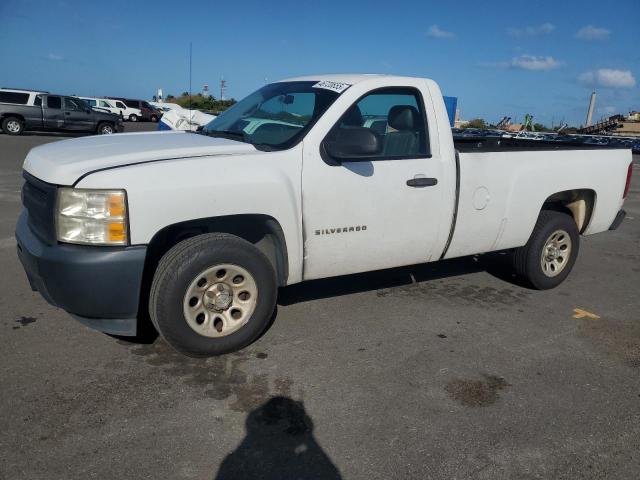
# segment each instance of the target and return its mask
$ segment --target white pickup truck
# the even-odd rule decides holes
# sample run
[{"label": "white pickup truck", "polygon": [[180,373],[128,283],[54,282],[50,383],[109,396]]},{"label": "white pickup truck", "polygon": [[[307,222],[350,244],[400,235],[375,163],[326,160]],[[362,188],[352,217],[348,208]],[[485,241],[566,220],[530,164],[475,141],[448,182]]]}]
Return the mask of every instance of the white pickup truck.
[{"label": "white pickup truck", "polygon": [[308,280],[502,250],[513,251],[515,271],[537,289],[553,288],[567,277],[577,257],[580,237],[616,228],[624,218],[623,203],[630,182],[632,158],[629,149],[562,149],[541,143],[528,149],[501,144],[455,144],[438,84],[428,79],[377,75],[324,75],[289,79],[264,86],[216,118],[199,133],[173,132],[136,133],[65,140],[33,148],[24,162],[23,210],[16,228],[18,252],[33,289],[86,324],[112,334],[135,335],[138,322],[149,317],[162,336],[176,349],[191,356],[212,356],[242,348],[256,339],[270,323],[279,287]]}]

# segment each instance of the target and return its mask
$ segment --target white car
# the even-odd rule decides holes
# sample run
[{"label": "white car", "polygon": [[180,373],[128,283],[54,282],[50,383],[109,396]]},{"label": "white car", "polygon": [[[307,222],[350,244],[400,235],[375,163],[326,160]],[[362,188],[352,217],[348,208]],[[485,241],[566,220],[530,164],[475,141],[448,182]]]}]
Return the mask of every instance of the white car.
[{"label": "white car", "polygon": [[131,121],[134,116],[136,120],[142,117],[141,111],[138,109],[132,108],[128,106],[120,100],[102,98],[88,97],[77,97],[88,103],[92,108],[104,110],[120,115],[121,119]]},{"label": "white car", "polygon": [[[220,115],[200,132],[136,133],[102,137],[87,137],[46,144],[32,149],[24,162],[23,210],[16,228],[19,256],[34,290],[87,325],[112,334],[135,335],[138,319],[148,315],[164,339],[177,350],[192,356],[218,355],[242,348],[256,339],[271,322],[279,287],[309,280],[497,251],[511,252],[515,273],[537,289],[550,289],[560,284],[569,274],[576,260],[581,237],[617,228],[626,215],[622,207],[629,188],[632,168],[631,150],[582,146],[575,148],[535,142],[535,146],[505,144],[499,139],[454,143],[445,104],[438,85],[429,79],[379,75],[329,75],[294,78],[266,85]],[[257,118],[263,120],[251,134],[243,130]]]}]

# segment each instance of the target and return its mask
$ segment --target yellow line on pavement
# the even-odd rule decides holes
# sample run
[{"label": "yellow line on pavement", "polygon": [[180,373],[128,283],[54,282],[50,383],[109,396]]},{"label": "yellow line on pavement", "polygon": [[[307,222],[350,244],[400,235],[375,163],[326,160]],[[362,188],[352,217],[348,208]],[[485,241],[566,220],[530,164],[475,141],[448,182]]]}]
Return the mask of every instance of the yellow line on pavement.
[{"label": "yellow line on pavement", "polygon": [[573,318],[578,319],[585,318],[596,319],[600,319],[600,316],[586,310],[578,308],[574,308],[574,313]]}]

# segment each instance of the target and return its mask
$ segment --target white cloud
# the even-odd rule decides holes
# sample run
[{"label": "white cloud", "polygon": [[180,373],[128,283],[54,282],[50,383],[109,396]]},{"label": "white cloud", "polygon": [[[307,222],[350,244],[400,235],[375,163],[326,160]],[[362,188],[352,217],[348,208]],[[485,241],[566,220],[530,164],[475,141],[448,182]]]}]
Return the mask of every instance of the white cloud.
[{"label": "white cloud", "polygon": [[575,37],[581,40],[590,41],[604,40],[608,39],[611,32],[607,29],[591,25],[587,25],[576,32]]},{"label": "white cloud", "polygon": [[446,31],[439,28],[438,25],[432,25],[429,29],[427,33],[428,37],[441,39],[452,38],[456,35],[452,32]]},{"label": "white cloud", "polygon": [[635,86],[636,81],[630,70],[608,69],[604,68],[585,72],[578,76],[578,80],[582,85],[593,87],[626,88],[631,88]]},{"label": "white cloud", "polygon": [[556,27],[552,24],[547,22],[540,25],[536,25],[521,27],[512,27],[507,30],[508,34],[515,37],[535,36],[543,34],[548,34],[554,31]]},{"label": "white cloud", "polygon": [[58,61],[63,60],[64,57],[60,55],[52,53],[50,53],[47,55],[47,59],[55,61]]},{"label": "white cloud", "polygon": [[522,55],[512,58],[510,65],[513,68],[537,71],[548,71],[562,66],[562,63],[550,56],[543,56]]}]

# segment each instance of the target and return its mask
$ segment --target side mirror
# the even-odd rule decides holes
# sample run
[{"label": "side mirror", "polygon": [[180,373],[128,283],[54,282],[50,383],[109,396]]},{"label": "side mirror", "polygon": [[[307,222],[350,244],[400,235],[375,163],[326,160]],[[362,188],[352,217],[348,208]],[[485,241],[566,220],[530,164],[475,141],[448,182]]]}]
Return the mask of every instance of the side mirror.
[{"label": "side mirror", "polygon": [[324,144],[326,152],[332,157],[337,160],[344,161],[365,161],[381,153],[382,149],[382,142],[380,137],[376,132],[364,127],[348,127],[337,129],[330,139],[325,140]]}]

